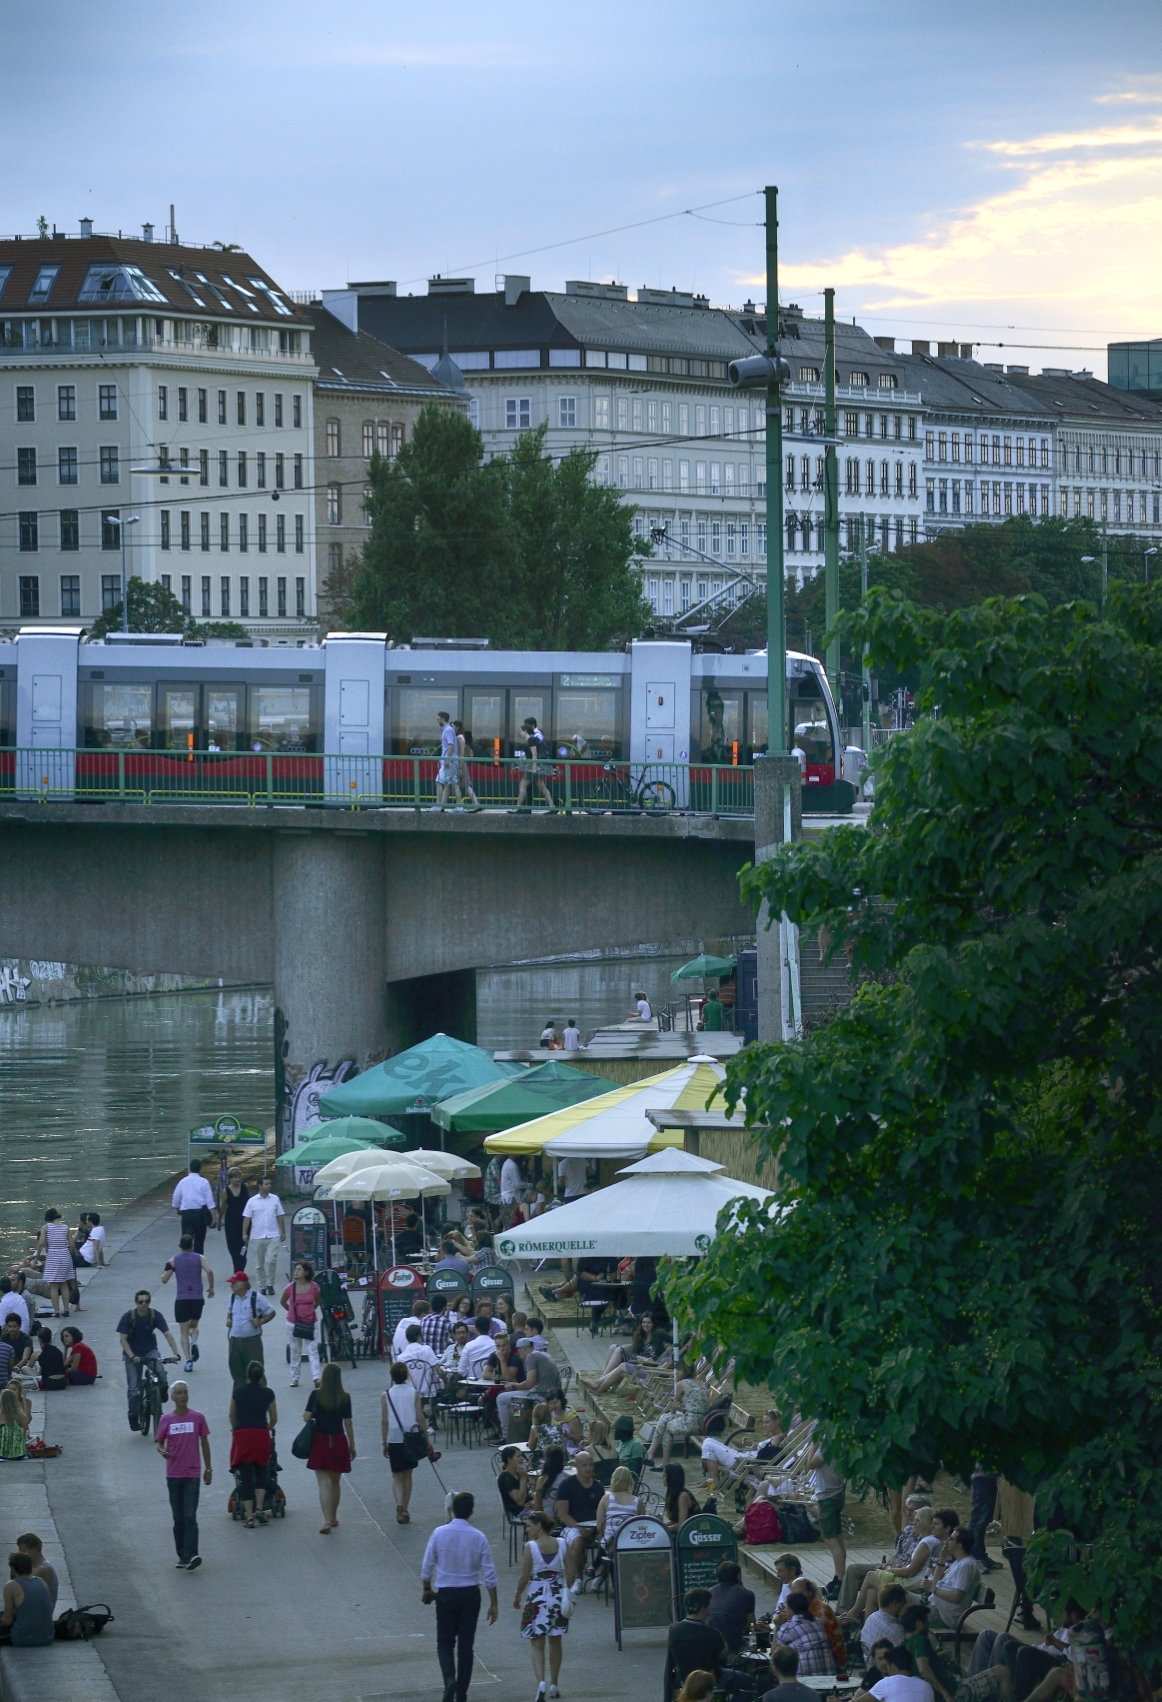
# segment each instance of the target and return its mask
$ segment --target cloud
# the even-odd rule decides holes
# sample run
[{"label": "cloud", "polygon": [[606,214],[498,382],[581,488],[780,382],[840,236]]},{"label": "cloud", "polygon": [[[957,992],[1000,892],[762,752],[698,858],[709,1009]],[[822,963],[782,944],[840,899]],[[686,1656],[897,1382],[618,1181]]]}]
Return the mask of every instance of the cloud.
[{"label": "cloud", "polygon": [[[914,240],[882,248],[860,247],[826,258],[780,267],[781,289],[794,295],[835,287],[847,312],[911,315],[917,308],[942,310],[938,317],[948,321],[957,313],[976,322],[1089,326],[1097,337],[1158,333],[1157,277],[1162,266],[1162,114],[1156,122],[1048,133],[1019,142],[1000,140],[983,146],[1021,180],[936,224]],[[762,289],[762,279],[739,280]]]}]

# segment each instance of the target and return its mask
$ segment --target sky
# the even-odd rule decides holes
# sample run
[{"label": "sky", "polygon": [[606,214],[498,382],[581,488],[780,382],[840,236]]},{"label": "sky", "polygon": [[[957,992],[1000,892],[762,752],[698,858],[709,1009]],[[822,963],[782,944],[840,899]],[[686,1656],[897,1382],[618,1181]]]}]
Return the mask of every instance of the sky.
[{"label": "sky", "polygon": [[968,5],[916,0],[633,0],[591,0],[585,5],[447,0],[426,8],[396,0],[206,0],[174,10],[119,0],[88,8],[55,0],[3,0],[5,54],[0,65],[0,151],[5,160],[0,231],[31,234],[39,215],[69,232],[87,215],[100,230],[164,229],[172,201],[182,240],[239,242],[287,289],[337,288],[351,280],[390,279],[419,294],[431,274],[472,275],[483,290],[503,271],[531,274],[534,288],[560,289],[568,277],[697,290],[716,304],[766,300],[762,186],[779,186],[780,298],[821,314],[824,285],[836,287],[836,312],[877,334],[975,343],[978,358],[1104,372],[1107,340],[1162,334],[1162,71],[1162,9],[1157,0],[974,0]]}]

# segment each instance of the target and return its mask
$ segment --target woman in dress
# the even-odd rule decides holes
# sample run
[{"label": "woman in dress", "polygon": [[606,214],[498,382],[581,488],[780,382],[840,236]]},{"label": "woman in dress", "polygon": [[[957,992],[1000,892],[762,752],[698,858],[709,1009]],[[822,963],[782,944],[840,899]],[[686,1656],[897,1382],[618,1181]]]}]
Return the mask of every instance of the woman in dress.
[{"label": "woman in dress", "polygon": [[339,1524],[337,1513],[341,1489],[341,1476],[349,1471],[356,1456],[351,1399],[343,1387],[340,1366],[329,1363],[323,1367],[319,1388],[311,1392],[303,1420],[314,1420],[314,1434],[307,1464],[316,1474],[324,1523],[320,1528],[320,1534],[327,1534]]},{"label": "woman in dress", "polygon": [[384,1455],[389,1458],[397,1523],[410,1524],[409,1505],[413,1482],[414,1463],[404,1450],[405,1433],[418,1426],[427,1442],[431,1446],[427,1420],[419,1392],[410,1380],[409,1367],[400,1361],[390,1366],[390,1385],[381,1396],[381,1428]]},{"label": "woman in dress", "polygon": [[38,1237],[37,1252],[44,1256],[43,1278],[49,1288],[49,1296],[56,1316],[69,1316],[69,1287],[74,1279],[75,1240],[71,1231],[61,1220],[60,1212],[50,1207],[45,1213],[45,1220]]},{"label": "woman in dress", "polygon": [[668,1344],[660,1331],[656,1331],[652,1314],[644,1313],[638,1320],[631,1342],[627,1345],[616,1344],[611,1347],[603,1373],[595,1380],[579,1377],[580,1384],[591,1393],[601,1393],[615,1387],[628,1375],[635,1374],[643,1383],[664,1355]]},{"label": "woman in dress", "polygon": [[543,1702],[546,1694],[545,1673],[545,1643],[549,1645],[549,1697],[559,1697],[558,1682],[563,1651],[562,1638],[568,1627],[568,1610],[562,1612],[566,1592],[572,1583],[573,1562],[566,1538],[554,1535],[555,1523],[546,1512],[533,1512],[527,1519],[528,1539],[513,1604],[515,1609],[522,1609],[522,1593],[526,1591],[521,1621],[521,1635],[529,1641],[534,1675],[538,1683],[536,1702]]},{"label": "woman in dress", "polygon": [[678,1364],[679,1378],[671,1410],[658,1418],[647,1454],[652,1469],[657,1469],[653,1461],[660,1445],[663,1469],[667,1464],[674,1441],[699,1432],[709,1406],[710,1394],[703,1372],[692,1373],[686,1365]]},{"label": "woman in dress", "polygon": [[243,1214],[248,1198],[248,1190],[237,1167],[228,1169],[226,1185],[222,1192],[220,1210],[220,1225],[224,1230],[231,1262],[231,1270],[245,1270],[246,1249],[243,1237]]},{"label": "woman in dress", "polygon": [[[287,1313],[287,1334],[291,1373],[290,1386],[295,1388],[299,1382],[302,1353],[305,1346],[309,1361],[313,1384],[318,1389],[321,1373],[317,1333],[318,1313],[321,1291],[314,1277],[314,1270],[310,1261],[296,1261],[293,1272],[293,1281],[284,1289],[279,1303]],[[295,1325],[310,1328],[312,1333],[308,1338],[295,1334]]]},{"label": "woman in dress", "polygon": [[246,1382],[234,1388],[229,1410],[229,1418],[232,1431],[230,1468],[238,1471],[238,1493],[242,1501],[245,1529],[269,1522],[270,1515],[263,1505],[269,1485],[268,1468],[272,1452],[272,1431],[277,1422],[277,1407],[275,1393],[266,1386],[264,1367],[253,1360],[247,1368]]},{"label": "woman in dress", "polygon": [[27,1455],[27,1434],[32,1418],[31,1406],[24,1394],[22,1386],[17,1381],[10,1381],[0,1392],[0,1460],[23,1460]]}]

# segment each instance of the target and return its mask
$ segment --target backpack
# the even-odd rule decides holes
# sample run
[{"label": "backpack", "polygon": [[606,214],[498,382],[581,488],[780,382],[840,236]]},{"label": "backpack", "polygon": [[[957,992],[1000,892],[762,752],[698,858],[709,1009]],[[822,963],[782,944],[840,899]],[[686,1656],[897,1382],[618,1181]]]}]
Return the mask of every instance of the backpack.
[{"label": "backpack", "polygon": [[775,1543],[785,1540],[781,1529],[779,1517],[773,1504],[769,1499],[763,1498],[752,1502],[744,1512],[745,1541],[751,1545]]},{"label": "backpack", "polygon": [[785,1503],[779,1506],[778,1515],[783,1535],[782,1540],[788,1544],[797,1546],[819,1541],[820,1535],[818,1526],[812,1522],[804,1506],[798,1503]]},{"label": "backpack", "polygon": [[115,1617],[106,1604],[97,1604],[92,1606],[78,1607],[63,1612],[54,1622],[54,1637],[59,1640],[86,1640],[103,1632],[104,1628]]}]

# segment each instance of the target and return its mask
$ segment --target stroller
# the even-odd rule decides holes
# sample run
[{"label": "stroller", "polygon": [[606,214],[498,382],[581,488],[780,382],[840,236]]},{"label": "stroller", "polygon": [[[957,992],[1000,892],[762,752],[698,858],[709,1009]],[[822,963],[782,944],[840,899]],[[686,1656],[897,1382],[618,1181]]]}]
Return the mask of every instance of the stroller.
[{"label": "stroller", "polygon": [[[264,1509],[275,1519],[286,1518],[286,1497],[279,1483],[280,1464],[278,1459],[275,1431],[271,1431],[271,1454],[266,1467],[261,1469],[265,1487]],[[235,1521],[243,1520],[244,1514],[240,1483],[240,1467],[232,1467],[234,1488],[228,1499],[227,1510]],[[256,1468],[256,1487],[260,1487],[258,1470]]]}]

